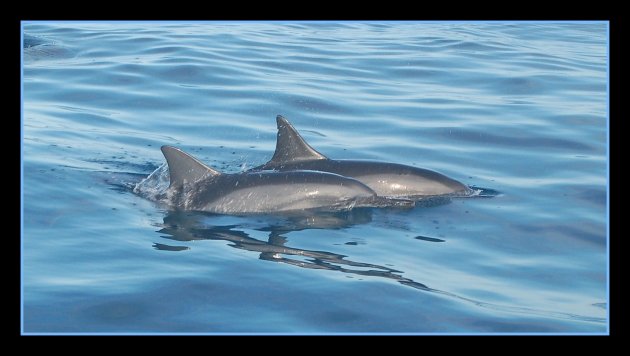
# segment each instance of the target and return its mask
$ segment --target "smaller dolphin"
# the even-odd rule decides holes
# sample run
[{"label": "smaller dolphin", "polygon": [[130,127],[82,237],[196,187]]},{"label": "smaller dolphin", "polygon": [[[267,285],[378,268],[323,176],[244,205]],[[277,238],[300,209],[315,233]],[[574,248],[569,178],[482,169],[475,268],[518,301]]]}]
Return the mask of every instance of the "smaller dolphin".
[{"label": "smaller dolphin", "polygon": [[277,119],[277,126],[278,130],[276,148],[272,159],[268,162],[251,170],[275,170],[279,171],[302,170],[311,170],[336,173],[343,176],[355,178],[373,189],[379,196],[412,198],[417,199],[433,196],[464,196],[472,194],[472,189],[461,183],[442,174],[426,169],[393,163],[356,160],[331,160],[311,147],[300,135],[287,119],[278,114]]},{"label": "smaller dolphin", "polygon": [[27,34],[23,34],[23,47],[24,49],[33,47],[46,44],[48,43],[47,41],[41,38]]},{"label": "smaller dolphin", "polygon": [[[177,208],[223,214],[237,214],[270,213],[309,210],[307,209],[346,210],[356,206],[377,206],[382,199],[378,199],[375,192],[364,184],[354,179],[331,173],[299,170],[287,172],[247,172],[236,174],[223,174],[209,167],[178,148],[163,145],[161,149],[167,161],[170,178],[170,184],[166,194]],[[392,200],[392,204],[398,206],[411,206],[413,201]]]}]

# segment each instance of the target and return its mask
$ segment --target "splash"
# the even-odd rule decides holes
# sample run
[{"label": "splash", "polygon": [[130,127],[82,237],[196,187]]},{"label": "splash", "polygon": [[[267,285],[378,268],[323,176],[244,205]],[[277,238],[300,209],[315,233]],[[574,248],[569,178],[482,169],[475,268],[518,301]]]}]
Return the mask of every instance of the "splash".
[{"label": "splash", "polygon": [[470,186],[470,193],[466,195],[459,196],[457,197],[464,198],[468,197],[473,198],[489,198],[503,195],[502,193],[498,191],[493,189],[474,186]]},{"label": "splash", "polygon": [[164,163],[154,171],[147,177],[135,185],[132,191],[136,194],[152,201],[159,202],[168,203],[167,193],[170,182],[168,164]]}]

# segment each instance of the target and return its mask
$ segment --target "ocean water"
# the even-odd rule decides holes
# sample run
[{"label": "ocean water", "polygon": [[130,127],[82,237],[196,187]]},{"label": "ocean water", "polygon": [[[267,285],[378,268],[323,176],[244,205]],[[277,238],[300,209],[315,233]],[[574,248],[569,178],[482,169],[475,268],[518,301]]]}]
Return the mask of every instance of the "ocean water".
[{"label": "ocean water", "polygon": [[[30,333],[608,333],[607,216],[607,23],[548,23],[282,22],[24,22],[22,147],[23,181],[22,288],[22,332]],[[162,145],[176,145],[223,172],[238,173],[270,160],[275,147],[277,113],[287,117],[311,145],[328,157],[388,161],[436,170],[466,184],[493,192],[492,197],[459,199],[407,209],[355,209],[347,212],[292,216],[227,216],[174,211],[132,190],[153,171],[164,180]]]}]

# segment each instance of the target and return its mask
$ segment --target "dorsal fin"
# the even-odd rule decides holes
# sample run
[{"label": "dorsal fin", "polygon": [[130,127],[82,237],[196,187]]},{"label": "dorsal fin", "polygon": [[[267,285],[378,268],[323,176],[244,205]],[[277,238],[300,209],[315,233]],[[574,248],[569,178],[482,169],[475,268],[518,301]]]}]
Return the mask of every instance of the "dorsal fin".
[{"label": "dorsal fin", "polygon": [[171,146],[162,146],[161,150],[166,158],[169,170],[170,180],[170,186],[168,187],[181,186],[186,182],[193,183],[206,176],[213,176],[220,175],[221,173],[207,166],[195,158],[179,149]]},{"label": "dorsal fin", "polygon": [[281,115],[277,115],[277,126],[278,130],[276,148],[274,155],[269,163],[276,164],[284,164],[302,161],[327,159],[328,158],[311,147],[301,136],[288,120]]}]

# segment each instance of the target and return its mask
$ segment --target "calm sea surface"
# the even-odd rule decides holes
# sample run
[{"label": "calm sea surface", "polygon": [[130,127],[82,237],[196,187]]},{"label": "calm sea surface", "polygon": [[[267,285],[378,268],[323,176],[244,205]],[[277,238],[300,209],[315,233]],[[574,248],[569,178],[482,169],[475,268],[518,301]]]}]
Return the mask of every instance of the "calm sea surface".
[{"label": "calm sea surface", "polygon": [[[607,23],[283,23],[27,22],[23,24],[23,148],[22,325],[24,333],[174,333],[477,333],[481,332],[606,333],[608,327],[607,260]],[[135,194],[132,188],[165,163],[159,146],[176,145],[223,172],[241,172],[270,160],[275,147],[277,113],[286,116],[312,146],[329,157],[380,160],[433,169],[469,185],[495,192],[492,197],[455,199],[448,203],[410,209],[357,209],[344,213],[307,216],[223,216],[172,211],[147,199],[147,189]]]}]

